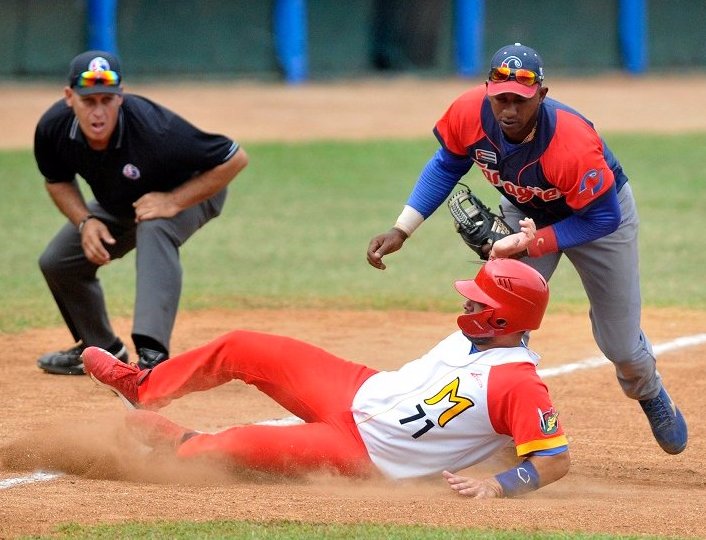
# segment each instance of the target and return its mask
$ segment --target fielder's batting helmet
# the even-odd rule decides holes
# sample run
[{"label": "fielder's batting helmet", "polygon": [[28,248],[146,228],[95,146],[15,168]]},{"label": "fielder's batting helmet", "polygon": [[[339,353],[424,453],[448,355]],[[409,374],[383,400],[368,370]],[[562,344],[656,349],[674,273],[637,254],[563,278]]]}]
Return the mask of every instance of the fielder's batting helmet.
[{"label": "fielder's batting helmet", "polygon": [[514,259],[495,259],[484,264],[473,280],[456,281],[455,287],[464,297],[487,306],[484,310],[478,313],[460,315],[457,320],[459,326],[464,333],[471,337],[492,337],[539,328],[549,300],[549,291],[547,282],[538,272],[526,264]]}]

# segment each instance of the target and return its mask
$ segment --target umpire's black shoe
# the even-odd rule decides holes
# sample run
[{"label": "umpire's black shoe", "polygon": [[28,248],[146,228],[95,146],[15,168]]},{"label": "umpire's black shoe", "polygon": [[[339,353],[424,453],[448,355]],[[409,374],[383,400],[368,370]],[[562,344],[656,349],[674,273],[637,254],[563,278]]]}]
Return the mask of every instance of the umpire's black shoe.
[{"label": "umpire's black shoe", "polygon": [[163,352],[147,348],[138,348],[138,359],[137,366],[140,370],[151,369],[169,358],[168,354]]},{"label": "umpire's black shoe", "polygon": [[[48,353],[39,358],[37,362],[38,367],[48,373],[66,375],[85,375],[84,367],[81,355],[86,347],[81,341],[73,347],[66,350]],[[128,351],[122,342],[118,339],[108,350],[117,358],[124,363],[128,363]]]}]

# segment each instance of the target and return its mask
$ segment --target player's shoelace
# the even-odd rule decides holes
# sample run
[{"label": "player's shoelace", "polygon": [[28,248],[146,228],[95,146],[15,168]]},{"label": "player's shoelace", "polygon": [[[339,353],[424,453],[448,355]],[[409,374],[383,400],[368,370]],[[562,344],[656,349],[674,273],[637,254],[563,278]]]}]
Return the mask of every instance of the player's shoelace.
[{"label": "player's shoelace", "polygon": [[650,419],[654,429],[661,430],[669,427],[674,423],[675,417],[671,411],[671,407],[663,402],[659,396],[643,404],[643,408],[646,414]]}]

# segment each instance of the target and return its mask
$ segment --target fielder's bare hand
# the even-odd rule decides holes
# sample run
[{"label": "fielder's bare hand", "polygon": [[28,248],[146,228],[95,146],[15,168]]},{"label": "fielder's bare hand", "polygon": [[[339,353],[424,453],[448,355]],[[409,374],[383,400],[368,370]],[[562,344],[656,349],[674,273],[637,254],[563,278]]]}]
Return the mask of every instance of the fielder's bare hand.
[{"label": "fielder's bare hand", "polygon": [[87,259],[93,263],[100,266],[107,264],[111,261],[111,257],[104,244],[112,245],[116,242],[110,233],[106,225],[96,218],[86,220],[81,231],[81,245]]},{"label": "fielder's bare hand", "polygon": [[514,255],[521,254],[526,251],[531,241],[535,238],[536,230],[536,225],[532,218],[524,218],[519,221],[520,231],[516,233],[509,235],[494,242],[490,251],[489,259],[504,258],[509,258]]},{"label": "fielder's bare hand", "polygon": [[398,251],[402,246],[404,242],[408,237],[406,233],[401,230],[396,228],[392,228],[387,232],[376,236],[372,238],[369,244],[367,252],[367,260],[370,265],[374,267],[382,270],[386,269],[386,265],[381,261],[384,255]]},{"label": "fielder's bare hand", "polygon": [[477,499],[498,498],[502,498],[503,494],[500,484],[493,478],[483,480],[479,480],[461,476],[447,471],[443,471],[442,475],[447,481],[451,489],[461,495]]},{"label": "fielder's bare hand", "polygon": [[163,192],[151,192],[142,196],[133,203],[135,210],[135,222],[138,223],[142,221],[150,220],[160,218],[170,218],[179,213],[183,209],[176,203],[172,194]]}]

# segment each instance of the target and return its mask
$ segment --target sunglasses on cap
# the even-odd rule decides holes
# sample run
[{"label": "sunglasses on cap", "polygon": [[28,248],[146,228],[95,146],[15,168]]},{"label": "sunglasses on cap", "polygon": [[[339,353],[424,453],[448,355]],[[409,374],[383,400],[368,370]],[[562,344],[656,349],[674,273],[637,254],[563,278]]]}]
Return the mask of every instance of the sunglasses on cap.
[{"label": "sunglasses on cap", "polygon": [[533,71],[526,69],[513,69],[505,66],[491,68],[489,75],[489,80],[492,82],[505,82],[513,79],[522,85],[530,87],[537,83],[541,83],[544,78]]},{"label": "sunglasses on cap", "polygon": [[120,85],[120,76],[117,72],[110,70],[104,71],[85,71],[74,78],[74,87],[85,88],[93,87],[97,85],[110,86],[112,87]]}]

